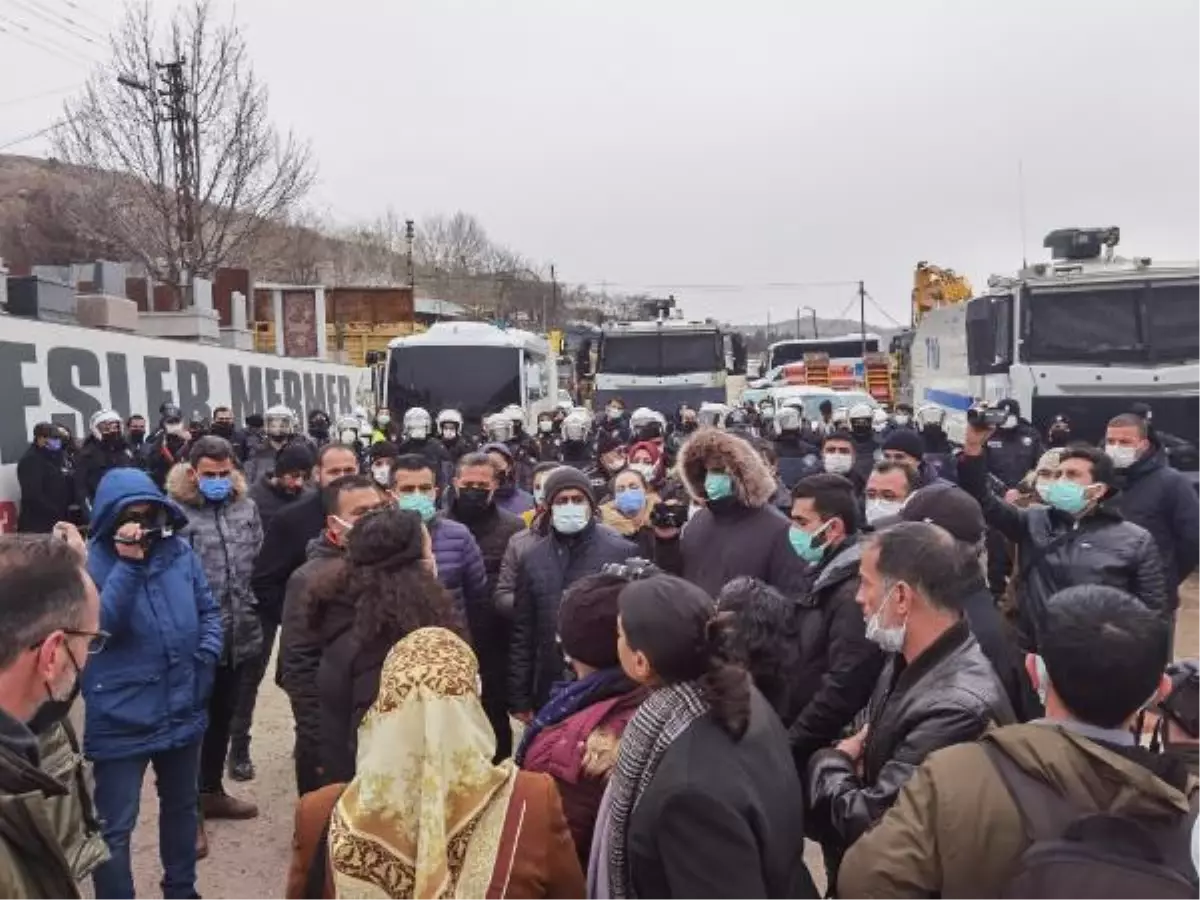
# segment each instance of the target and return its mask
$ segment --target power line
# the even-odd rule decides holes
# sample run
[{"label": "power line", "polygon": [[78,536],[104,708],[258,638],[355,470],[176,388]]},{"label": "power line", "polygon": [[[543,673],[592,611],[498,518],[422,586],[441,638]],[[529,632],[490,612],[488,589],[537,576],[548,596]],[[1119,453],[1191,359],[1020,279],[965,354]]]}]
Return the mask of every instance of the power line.
[{"label": "power line", "polygon": [[23,143],[41,136],[53,130],[66,123],[67,119],[63,119],[54,122],[50,125],[39,130],[10,140],[4,143],[0,144],[0,150],[4,150],[21,143]]},{"label": "power line", "polygon": [[77,49],[63,44],[32,29],[27,25],[6,15],[0,15],[0,24],[6,25],[5,31],[30,45],[59,56],[70,61],[91,64],[97,64],[98,60]]},{"label": "power line", "polygon": [[82,6],[73,0],[62,0],[66,5],[77,12],[91,17],[95,21],[107,27],[108,23],[100,16],[89,9]]},{"label": "power line", "polygon": [[28,46],[42,51],[63,61],[90,68],[94,61],[74,55],[72,51],[56,49],[36,38],[22,32],[29,31],[22,26],[13,26],[10,20],[0,17],[0,33],[6,34]]},{"label": "power line", "polygon": [[873,297],[870,293],[864,291],[865,298],[869,300],[874,309],[890,321],[894,326],[903,328],[908,326],[903,325],[882,307]]},{"label": "power line", "polygon": [[62,12],[57,12],[49,8],[44,0],[21,0],[21,2],[33,5],[40,9],[45,10],[48,15],[54,16],[81,31],[90,34],[102,42],[107,42],[108,38],[107,34],[99,32],[85,23],[79,21]]},{"label": "power line", "polygon": [[[68,17],[64,16],[57,16],[53,13],[45,11],[40,7],[35,6],[28,0],[7,0],[26,14],[31,15],[56,29],[55,36],[60,34],[78,39],[94,46],[100,46],[97,40],[79,30],[80,26]],[[107,40],[104,36],[94,33],[102,42]]]},{"label": "power line", "polygon": [[74,90],[82,85],[77,83],[71,85],[53,89],[35,94],[8,99],[0,100],[0,108],[11,106],[30,101],[68,92]]}]

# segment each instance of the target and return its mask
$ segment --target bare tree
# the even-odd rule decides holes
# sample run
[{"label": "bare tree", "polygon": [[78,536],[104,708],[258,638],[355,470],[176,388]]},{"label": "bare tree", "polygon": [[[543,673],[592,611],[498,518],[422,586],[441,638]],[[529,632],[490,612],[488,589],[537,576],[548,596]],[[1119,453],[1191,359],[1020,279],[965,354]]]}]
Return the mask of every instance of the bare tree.
[{"label": "bare tree", "polygon": [[[117,245],[159,279],[178,286],[191,274],[210,274],[219,266],[244,259],[265,228],[284,219],[311,186],[315,174],[309,146],[292,135],[281,136],[267,118],[267,90],[255,77],[243,37],[235,24],[215,24],[210,0],[195,0],[178,8],[167,23],[165,47],[158,44],[159,27],[149,2],[128,6],[123,24],[112,38],[112,61],[90,79],[81,97],[66,103],[64,123],[55,135],[56,152],[63,159],[94,171],[76,212],[83,231]],[[174,104],[159,90],[174,74],[161,64],[178,62],[182,104]],[[179,172],[174,144],[181,136],[191,159],[190,171]]]},{"label": "bare tree", "polygon": [[426,218],[417,229],[414,251],[416,259],[424,267],[435,272],[455,274],[478,274],[486,270],[486,265],[494,253],[494,248],[484,228],[474,216],[460,211],[449,217],[438,215]]}]

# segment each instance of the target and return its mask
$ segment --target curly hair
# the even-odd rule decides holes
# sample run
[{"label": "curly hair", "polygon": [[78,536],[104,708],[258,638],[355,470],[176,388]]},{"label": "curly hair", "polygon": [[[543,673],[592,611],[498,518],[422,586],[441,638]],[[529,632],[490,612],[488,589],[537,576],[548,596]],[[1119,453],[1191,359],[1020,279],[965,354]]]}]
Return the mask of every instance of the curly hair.
[{"label": "curly hair", "polygon": [[731,580],[718,595],[719,646],[722,657],[749,670],[755,685],[781,717],[786,720],[790,698],[789,674],[795,671],[799,662],[799,630],[794,604],[778,591],[755,578],[743,576]]},{"label": "curly hair", "polygon": [[310,623],[316,628],[335,598],[341,603],[349,602],[355,611],[353,628],[362,647],[390,646],[415,630],[425,627],[442,627],[468,640],[463,617],[454,598],[427,568],[423,559],[424,530],[419,516],[414,513],[391,508],[363,516],[351,530],[346,555],[321,583],[314,586],[310,602]]}]

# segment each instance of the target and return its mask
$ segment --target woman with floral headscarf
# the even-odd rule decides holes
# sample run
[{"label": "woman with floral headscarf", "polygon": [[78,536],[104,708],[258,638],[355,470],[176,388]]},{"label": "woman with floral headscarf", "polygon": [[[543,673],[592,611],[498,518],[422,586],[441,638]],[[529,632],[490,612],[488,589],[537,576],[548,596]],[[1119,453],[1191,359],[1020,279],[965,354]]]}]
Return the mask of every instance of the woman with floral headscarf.
[{"label": "woman with floral headscarf", "polygon": [[478,662],[466,643],[445,628],[420,628],[396,644],[384,662],[378,698],[367,713],[359,732],[357,774],[347,786],[331,786],[302,798],[297,815],[296,842],[287,896],[328,896],[365,898],[536,897],[584,897],[584,880],[554,783],[549,776],[518,771],[510,760],[494,765],[495,737],[478,697]]}]

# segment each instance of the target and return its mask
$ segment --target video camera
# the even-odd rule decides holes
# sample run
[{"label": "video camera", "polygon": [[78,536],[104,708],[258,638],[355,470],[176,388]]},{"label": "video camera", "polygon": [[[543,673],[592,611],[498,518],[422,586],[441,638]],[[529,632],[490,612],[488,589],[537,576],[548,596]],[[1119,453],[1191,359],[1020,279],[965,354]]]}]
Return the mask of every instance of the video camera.
[{"label": "video camera", "polygon": [[1006,409],[984,405],[977,405],[967,409],[967,418],[968,424],[974,427],[992,429],[1000,427],[1009,414]]},{"label": "video camera", "polygon": [[630,581],[641,580],[664,574],[663,570],[650,561],[642,558],[635,557],[626,559],[623,563],[611,563],[603,565],[601,569],[602,574],[615,576]]},{"label": "video camera", "polygon": [[688,507],[683,504],[672,504],[665,502],[657,502],[651,511],[650,522],[653,527],[664,529],[681,529],[688,520]]}]

